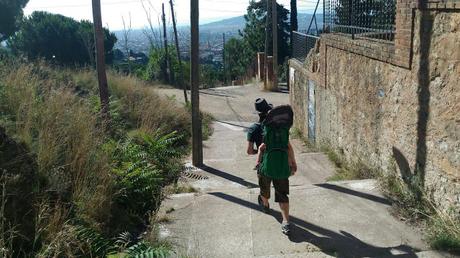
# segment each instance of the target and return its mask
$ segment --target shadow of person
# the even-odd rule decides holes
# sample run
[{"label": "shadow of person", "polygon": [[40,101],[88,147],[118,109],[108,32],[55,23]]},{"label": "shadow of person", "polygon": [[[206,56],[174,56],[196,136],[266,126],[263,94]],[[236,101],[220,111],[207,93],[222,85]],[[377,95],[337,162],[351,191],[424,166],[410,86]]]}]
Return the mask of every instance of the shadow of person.
[{"label": "shadow of person", "polygon": [[[336,232],[308,222],[294,216],[291,216],[292,228],[289,240],[296,243],[300,243],[307,242],[316,246],[323,252],[330,255],[338,257],[409,257],[407,258],[417,257],[415,253],[420,250],[418,250],[408,245],[401,245],[390,247],[378,247],[364,242],[349,233],[345,231]],[[209,194],[217,197],[254,210],[260,211],[259,206],[256,204],[228,194],[220,192],[214,192]],[[271,213],[274,219],[281,223],[282,219],[281,213],[277,211],[271,210]],[[393,251],[396,251],[400,254],[393,254]]]},{"label": "shadow of person", "polygon": [[206,172],[210,173],[211,174],[222,178],[238,184],[248,188],[258,188],[258,185],[254,183],[247,181],[243,178],[233,175],[221,170],[205,165],[203,165],[199,167],[199,168]]}]

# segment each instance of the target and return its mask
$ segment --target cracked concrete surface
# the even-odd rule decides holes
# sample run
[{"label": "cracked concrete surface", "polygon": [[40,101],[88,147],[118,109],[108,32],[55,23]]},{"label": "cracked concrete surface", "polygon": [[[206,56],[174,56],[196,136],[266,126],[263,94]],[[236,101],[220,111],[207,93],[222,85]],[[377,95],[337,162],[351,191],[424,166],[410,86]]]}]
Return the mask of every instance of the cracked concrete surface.
[{"label": "cracked concrete surface", "polygon": [[[294,141],[299,172],[290,179],[291,192],[290,198],[293,229],[290,238],[280,232],[280,211],[278,206],[270,199],[271,215],[260,212],[257,202],[258,189],[256,172],[252,169],[255,164],[255,157],[246,155],[245,127],[258,118],[253,111],[253,100],[260,95],[276,105],[289,103],[288,94],[262,92],[255,86],[216,88],[209,94],[200,94],[202,109],[212,114],[219,122],[214,123],[214,134],[205,144],[204,154],[206,167],[192,172],[208,176],[206,180],[189,181],[191,185],[200,191],[196,193],[171,195],[163,203],[160,213],[167,213],[172,221],[161,225],[160,230],[167,241],[172,241],[177,248],[178,257],[222,257],[445,257],[442,253],[428,252],[421,233],[390,215],[390,204],[380,193],[374,180],[368,180],[337,182],[325,182],[334,172],[334,167],[323,153],[302,152],[303,148],[299,141]],[[176,91],[167,89],[163,94],[170,94]]]}]

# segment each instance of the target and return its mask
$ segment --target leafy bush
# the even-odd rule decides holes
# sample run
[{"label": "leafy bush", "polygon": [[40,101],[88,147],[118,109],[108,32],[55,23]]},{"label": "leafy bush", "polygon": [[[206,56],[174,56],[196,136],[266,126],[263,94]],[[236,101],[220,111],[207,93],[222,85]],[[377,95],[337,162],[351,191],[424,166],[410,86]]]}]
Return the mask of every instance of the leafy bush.
[{"label": "leafy bush", "polygon": [[119,189],[118,200],[123,206],[129,208],[137,214],[143,216],[157,207],[161,199],[161,188],[169,181],[177,177],[182,168],[179,161],[183,153],[175,145],[181,138],[174,132],[166,135],[157,134],[153,135],[142,133],[134,137],[129,137],[122,142],[118,143],[111,142],[109,149],[113,149],[112,154],[113,170],[116,176],[117,189]]},{"label": "leafy bush", "polygon": [[435,214],[429,217],[428,238],[429,242],[432,248],[440,250],[445,250],[460,255],[460,220],[457,214],[457,218],[454,213],[443,212],[436,210]]},{"label": "leafy bush", "polygon": [[[190,136],[190,119],[186,108],[179,108],[170,100],[160,98],[149,85],[139,80],[109,72],[112,95],[110,109],[117,133],[105,133],[100,127],[98,90],[95,72],[88,70],[55,69],[43,62],[28,64],[2,59],[0,63],[0,126],[4,128],[8,136],[27,147],[37,165],[38,181],[36,201],[32,205],[37,208],[35,234],[27,235],[33,247],[23,252],[36,257],[85,257],[96,256],[111,250],[114,236],[127,230],[138,234],[147,227],[146,215],[157,207],[161,199],[161,188],[169,181],[174,181],[182,166],[181,157],[185,154]],[[177,135],[174,131],[179,131],[182,135]]]},{"label": "leafy bush", "polygon": [[[23,20],[18,32],[9,39],[8,44],[14,53],[24,55],[31,59],[44,58],[53,62],[60,64],[72,65],[77,64],[81,65],[90,64],[94,64],[95,57],[93,28],[93,24],[88,21],[77,21],[71,18],[56,14],[40,11],[35,11],[28,17]],[[104,36],[105,54],[107,63],[112,63],[112,49],[117,40],[115,34],[111,33],[106,29],[103,30]]]},{"label": "leafy bush", "polygon": [[139,243],[134,245],[127,249],[126,252],[130,258],[146,257],[161,258],[165,258],[170,256],[170,250],[168,247],[162,246],[157,247],[153,247],[149,244],[145,242],[141,242]]},{"label": "leafy bush", "polygon": [[115,247],[114,242],[103,237],[100,233],[93,229],[88,227],[80,226],[76,226],[76,232],[77,238],[88,246],[89,252],[91,257],[104,257],[108,254],[115,251]]}]

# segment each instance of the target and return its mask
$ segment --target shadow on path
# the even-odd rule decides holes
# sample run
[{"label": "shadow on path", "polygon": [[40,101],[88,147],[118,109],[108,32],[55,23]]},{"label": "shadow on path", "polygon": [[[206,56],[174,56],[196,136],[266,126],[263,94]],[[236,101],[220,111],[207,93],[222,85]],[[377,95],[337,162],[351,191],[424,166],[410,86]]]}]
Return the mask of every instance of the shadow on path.
[{"label": "shadow on path", "polygon": [[242,128],[245,129],[246,132],[248,128],[249,130],[249,127],[234,123],[224,121],[215,119],[216,122],[229,125]]},{"label": "shadow on path", "polygon": [[351,195],[369,200],[380,203],[386,205],[391,205],[391,203],[388,199],[374,195],[361,192],[350,189],[340,186],[332,184],[328,184],[327,183],[323,184],[318,184],[314,185],[316,186],[332,190]]},{"label": "shadow on path", "polygon": [[244,179],[240,177],[238,177],[218,169],[212,167],[206,166],[208,165],[204,165],[200,167],[200,169],[214,175],[225,179],[241,185],[248,188],[256,188],[260,187],[258,185],[251,182],[249,182]]},{"label": "shadow on path", "polygon": [[[418,250],[407,245],[401,245],[393,247],[379,247],[368,244],[362,241],[346,231],[341,231],[338,233],[305,221],[291,215],[291,221],[293,224],[291,235],[289,237],[290,241],[297,243],[308,242],[320,248],[322,252],[338,257],[372,257],[376,256],[383,257],[409,257],[407,258],[417,257],[415,253],[420,250]],[[259,206],[256,204],[236,197],[231,195],[220,192],[214,192],[209,194],[217,197],[243,206],[255,210],[260,211]],[[271,210],[271,213],[278,222],[281,222],[281,213],[277,211]],[[390,251],[397,250],[401,254],[395,255]]]},{"label": "shadow on path", "polygon": [[215,92],[212,92],[200,90],[199,93],[202,94],[214,96],[220,97],[231,98],[235,98],[237,97],[227,94]]}]

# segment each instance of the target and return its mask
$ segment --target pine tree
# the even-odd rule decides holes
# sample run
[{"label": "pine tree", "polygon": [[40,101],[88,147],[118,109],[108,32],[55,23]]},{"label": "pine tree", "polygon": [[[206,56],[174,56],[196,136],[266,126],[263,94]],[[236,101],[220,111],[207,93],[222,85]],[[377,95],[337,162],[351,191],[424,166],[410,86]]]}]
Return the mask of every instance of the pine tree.
[{"label": "pine tree", "polygon": [[[265,33],[267,12],[266,3],[265,1],[257,1],[251,0],[247,9],[247,14],[245,15],[246,25],[242,32],[240,33],[250,50],[251,55],[255,56],[257,52],[264,52],[265,48]],[[284,63],[285,58],[289,56],[289,48],[290,26],[288,19],[289,10],[288,10],[279,4],[277,5],[278,11],[278,54],[279,52],[278,61],[279,64]],[[271,44],[268,49],[271,51]]]}]

